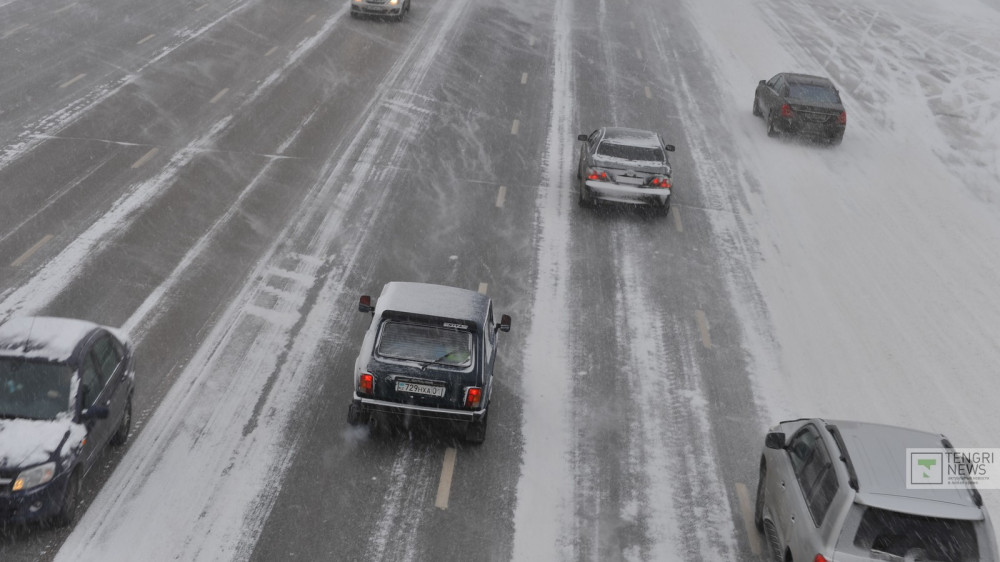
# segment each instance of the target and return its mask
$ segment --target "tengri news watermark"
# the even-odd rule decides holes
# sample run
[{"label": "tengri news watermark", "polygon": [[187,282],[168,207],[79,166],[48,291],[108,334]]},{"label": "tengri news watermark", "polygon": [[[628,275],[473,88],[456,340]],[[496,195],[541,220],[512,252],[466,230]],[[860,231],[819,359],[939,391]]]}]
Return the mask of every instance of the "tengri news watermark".
[{"label": "tengri news watermark", "polygon": [[1000,449],[990,448],[939,448],[915,449],[907,448],[906,453],[906,465],[907,489],[955,489],[966,488],[971,484],[982,489],[1000,489]]}]

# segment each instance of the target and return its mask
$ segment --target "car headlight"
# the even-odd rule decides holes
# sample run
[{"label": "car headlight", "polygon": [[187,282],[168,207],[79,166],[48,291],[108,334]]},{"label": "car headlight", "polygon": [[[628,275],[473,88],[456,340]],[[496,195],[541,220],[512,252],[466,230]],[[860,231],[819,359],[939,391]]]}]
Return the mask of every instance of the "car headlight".
[{"label": "car headlight", "polygon": [[12,487],[12,491],[17,491],[30,489],[46,483],[52,480],[55,475],[56,470],[56,466],[55,462],[49,462],[21,472],[17,477]]}]

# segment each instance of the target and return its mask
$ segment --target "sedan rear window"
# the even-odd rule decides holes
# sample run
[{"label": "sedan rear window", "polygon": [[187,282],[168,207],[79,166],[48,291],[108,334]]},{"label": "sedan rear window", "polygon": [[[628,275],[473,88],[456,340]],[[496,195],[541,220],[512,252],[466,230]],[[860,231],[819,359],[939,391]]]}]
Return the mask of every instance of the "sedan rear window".
[{"label": "sedan rear window", "polygon": [[40,419],[55,419],[57,415],[70,409],[72,369],[65,364],[41,361],[26,360],[22,358],[0,358],[0,417]]},{"label": "sedan rear window", "polygon": [[472,361],[473,341],[471,332],[451,328],[411,323],[388,321],[383,324],[376,352],[383,357],[459,367],[470,365]]},{"label": "sedan rear window", "polygon": [[790,83],[788,97],[794,99],[806,101],[835,104],[842,103],[836,90],[828,86],[814,84]]},{"label": "sedan rear window", "polygon": [[656,162],[663,162],[665,159],[664,153],[660,147],[647,147],[613,143],[606,142],[602,142],[596,151],[597,155],[633,161]]},{"label": "sedan rear window", "polygon": [[930,560],[938,562],[973,562],[979,560],[978,543],[973,522],[967,521],[910,515],[869,507],[863,515],[854,543],[858,547],[877,555],[897,557],[884,559],[889,560],[901,559]]}]

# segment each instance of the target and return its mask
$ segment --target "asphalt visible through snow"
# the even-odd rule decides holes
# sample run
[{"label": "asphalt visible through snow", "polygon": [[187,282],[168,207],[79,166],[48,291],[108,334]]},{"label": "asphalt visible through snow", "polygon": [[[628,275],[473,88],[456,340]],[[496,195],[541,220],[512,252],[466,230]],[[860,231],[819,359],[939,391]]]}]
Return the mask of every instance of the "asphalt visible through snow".
[{"label": "asphalt visible through snow", "polygon": [[[729,96],[687,4],[636,0],[568,0],[551,3],[417,0],[403,22],[350,18],[346,2],[53,1],[0,3],[0,198],[0,315],[37,314],[77,317],[128,329],[138,345],[134,428],[128,446],[110,451],[85,480],[84,513],[73,530],[18,526],[0,531],[0,558],[6,561],[67,559],[332,560],[761,560],[762,541],[749,520],[763,430],[770,422],[754,383],[753,342],[775,343],[768,323],[752,324],[738,310],[767,311],[752,276],[751,198],[760,187],[740,160],[741,130],[727,121]],[[438,283],[487,292],[514,324],[501,341],[487,441],[471,447],[449,428],[423,423],[373,434],[345,423],[355,356],[370,317],[357,313],[356,298],[394,280]],[[673,210],[667,215],[617,207],[581,208],[576,201],[576,137],[606,124],[653,129],[675,145]]]}]

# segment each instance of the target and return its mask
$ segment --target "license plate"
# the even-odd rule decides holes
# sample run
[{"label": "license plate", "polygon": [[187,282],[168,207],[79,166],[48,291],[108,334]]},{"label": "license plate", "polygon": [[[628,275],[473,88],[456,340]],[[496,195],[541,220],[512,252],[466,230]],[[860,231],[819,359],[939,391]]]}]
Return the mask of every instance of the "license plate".
[{"label": "license plate", "polygon": [[445,387],[441,386],[426,385],[403,382],[396,382],[396,392],[404,392],[442,397],[445,395]]}]

